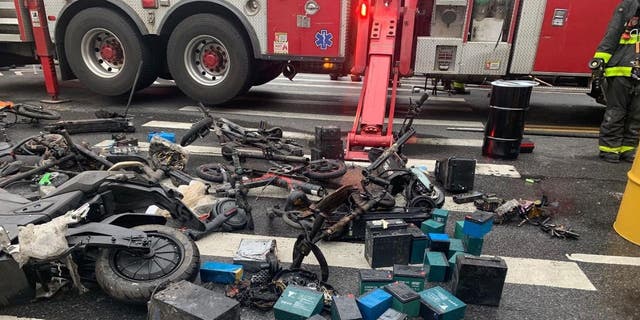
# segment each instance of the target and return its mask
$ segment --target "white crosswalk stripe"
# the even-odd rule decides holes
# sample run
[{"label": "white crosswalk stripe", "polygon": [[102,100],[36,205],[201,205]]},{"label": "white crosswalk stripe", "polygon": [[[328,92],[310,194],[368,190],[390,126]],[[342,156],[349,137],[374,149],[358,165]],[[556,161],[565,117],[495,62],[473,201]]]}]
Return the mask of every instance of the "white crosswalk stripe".
[{"label": "white crosswalk stripe", "polygon": [[[590,291],[598,291],[575,262],[520,258],[502,257],[507,264],[508,268],[506,283],[542,286]],[[234,256],[239,244],[242,239],[275,239],[278,247],[278,257],[281,262],[291,263],[293,247],[296,240],[293,236],[297,232],[292,230],[292,237],[277,237],[231,233],[214,233],[197,242],[201,255],[230,258]],[[370,269],[369,265],[364,256],[364,245],[357,243],[335,242],[320,242],[319,246],[330,266],[360,269]],[[318,265],[318,261],[311,255],[304,261],[308,264]]]},{"label": "white crosswalk stripe", "polygon": [[640,266],[640,257],[616,256],[597,255],[589,254],[566,254],[567,258],[572,261],[589,263],[602,264],[619,265],[636,266]]},{"label": "white crosswalk stripe", "polygon": [[[432,104],[428,106],[429,110],[466,112],[470,112],[473,110],[471,106],[467,104],[462,104],[465,102],[465,98],[446,97],[430,97],[428,101],[435,102],[453,102],[446,104]],[[273,97],[275,98],[269,98],[269,102],[275,105],[284,104],[291,105],[314,106],[334,106],[343,107],[347,105],[353,104],[353,102],[346,101],[342,99],[337,101],[316,101],[309,99],[295,99],[291,98],[281,99]],[[265,102],[263,97],[247,95],[238,99],[238,101]],[[341,98],[334,96],[334,98]],[[354,111],[355,109],[355,103],[354,105]]]},{"label": "white crosswalk stripe", "polygon": [[[268,118],[280,118],[304,120],[324,121],[335,122],[344,122],[353,123],[355,116],[339,115],[313,114],[307,113],[280,112],[251,110],[225,110],[216,110],[216,114],[225,115],[238,115],[259,117]],[[425,126],[464,127],[480,129],[484,128],[484,126],[481,122],[471,121],[455,121],[443,120],[417,119],[413,121],[415,125]],[[187,106],[179,109],[180,111],[195,112],[200,112],[200,108],[193,106]],[[394,120],[394,124],[402,125],[403,119],[396,118]]]},{"label": "white crosswalk stripe", "polygon": [[[425,145],[448,146],[477,147],[481,147],[483,142],[481,139],[463,139],[441,138],[416,138],[415,144]],[[187,130],[191,127],[192,123],[185,122],[163,121],[152,120],[142,125],[144,127],[160,128],[178,130]],[[311,141],[315,139],[315,136],[311,134],[297,132],[283,131],[283,137],[285,138]],[[254,128],[250,128],[248,129],[258,130]]]},{"label": "white crosswalk stripe", "polygon": [[[514,166],[510,165],[488,164],[478,163],[476,167],[476,174],[478,175],[493,176],[518,179],[522,177]],[[219,147],[191,145],[184,148],[191,154],[198,155],[220,157],[222,157],[221,148]],[[409,166],[422,167],[422,166],[426,167],[428,171],[432,172],[435,167],[436,160],[430,159],[413,159],[409,158],[407,165]],[[148,151],[149,143],[145,142],[139,142],[139,149],[142,151]],[[106,140],[94,145],[97,147],[104,147],[108,146],[113,142],[110,140]],[[366,166],[368,162],[347,162],[351,165]]]}]

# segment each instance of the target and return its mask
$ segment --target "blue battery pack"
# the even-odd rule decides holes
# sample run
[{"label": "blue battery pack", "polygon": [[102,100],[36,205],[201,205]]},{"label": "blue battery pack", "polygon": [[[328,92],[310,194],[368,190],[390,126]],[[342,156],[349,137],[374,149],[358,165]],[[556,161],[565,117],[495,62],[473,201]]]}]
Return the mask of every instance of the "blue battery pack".
[{"label": "blue battery pack", "polygon": [[466,216],[465,217],[465,221],[463,225],[463,233],[468,236],[472,238],[483,238],[486,234],[490,232],[493,224],[495,214],[488,212],[478,210]]},{"label": "blue battery pack", "polygon": [[239,265],[217,262],[205,262],[201,265],[200,272],[201,282],[210,282],[224,284],[230,284],[238,282],[242,279],[243,273],[243,267]]},{"label": "blue battery pack", "polygon": [[162,138],[172,143],[176,143],[176,135],[174,134],[176,133],[160,131],[162,132],[150,132],[148,135],[148,141],[151,142],[151,141],[154,136],[159,136],[157,137]]},{"label": "blue battery pack", "polygon": [[364,320],[376,320],[388,309],[392,306],[393,297],[383,289],[377,289],[362,296],[357,299],[357,303]]}]

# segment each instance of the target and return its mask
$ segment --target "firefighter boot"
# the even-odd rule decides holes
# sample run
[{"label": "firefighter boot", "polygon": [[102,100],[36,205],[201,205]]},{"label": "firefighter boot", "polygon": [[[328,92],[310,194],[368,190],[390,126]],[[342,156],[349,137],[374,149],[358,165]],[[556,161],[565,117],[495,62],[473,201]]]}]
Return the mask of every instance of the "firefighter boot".
[{"label": "firefighter boot", "polygon": [[623,162],[633,163],[635,160],[636,150],[634,149],[635,150],[631,150],[624,152],[623,151],[620,155],[620,160],[625,161]]},{"label": "firefighter boot", "polygon": [[599,155],[600,159],[601,159],[606,162],[613,163],[619,163],[620,161],[620,155],[617,153],[607,152],[601,151]]}]

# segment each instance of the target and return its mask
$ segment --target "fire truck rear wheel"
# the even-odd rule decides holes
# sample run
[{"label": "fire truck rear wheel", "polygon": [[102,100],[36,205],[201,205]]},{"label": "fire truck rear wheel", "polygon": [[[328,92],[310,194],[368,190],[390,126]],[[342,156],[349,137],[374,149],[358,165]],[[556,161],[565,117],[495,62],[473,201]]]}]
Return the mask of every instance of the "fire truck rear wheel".
[{"label": "fire truck rear wheel", "polygon": [[157,59],[151,53],[150,48],[146,45],[140,33],[121,15],[109,9],[96,7],[83,10],[72,18],[66,30],[65,37],[65,54],[70,67],[76,76],[88,89],[103,95],[116,96],[128,93],[133,85],[139,65],[143,62],[136,89],[144,89],[153,83],[157,77],[158,68]]},{"label": "fire truck rear wheel", "polygon": [[222,17],[211,14],[198,14],[189,17],[176,26],[169,39],[167,49],[167,60],[169,69],[178,87],[191,98],[209,105],[218,105],[229,101],[241,93],[250,86],[251,76],[252,59],[249,54],[249,48],[240,31],[231,23]]}]

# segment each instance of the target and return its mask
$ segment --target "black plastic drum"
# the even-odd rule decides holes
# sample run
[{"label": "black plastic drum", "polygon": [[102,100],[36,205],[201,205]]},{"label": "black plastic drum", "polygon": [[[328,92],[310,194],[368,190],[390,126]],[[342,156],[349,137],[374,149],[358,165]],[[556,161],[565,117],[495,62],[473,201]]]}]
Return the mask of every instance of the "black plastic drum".
[{"label": "black plastic drum", "polygon": [[520,152],[520,147],[524,131],[526,111],[529,107],[532,90],[538,83],[531,81],[509,81],[499,80],[492,82],[492,92],[488,119],[485,129],[485,136],[482,151],[483,155],[493,158],[513,160],[517,158]]}]

